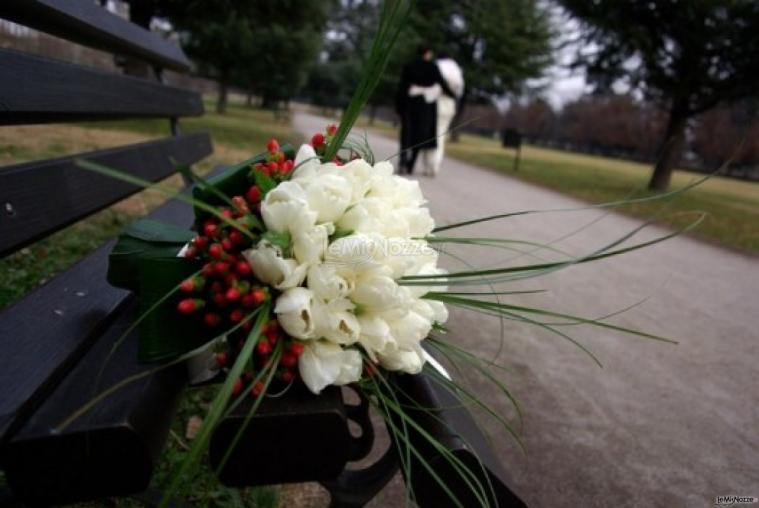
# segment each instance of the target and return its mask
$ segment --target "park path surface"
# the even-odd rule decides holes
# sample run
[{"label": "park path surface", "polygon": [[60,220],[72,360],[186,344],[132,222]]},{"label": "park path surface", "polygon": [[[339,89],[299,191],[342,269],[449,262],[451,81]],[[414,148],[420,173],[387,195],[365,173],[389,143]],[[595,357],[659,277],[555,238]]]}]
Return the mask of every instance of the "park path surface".
[{"label": "park path surface", "polygon": [[[575,346],[534,326],[508,322],[499,361],[513,371],[505,378],[524,411],[523,437],[527,453],[520,452],[513,442],[491,419],[482,418],[512,487],[533,507],[622,506],[713,506],[716,495],[759,496],[759,260],[680,236],[647,249],[520,282],[519,287],[549,289],[548,295],[525,295],[509,300],[592,317],[616,311],[651,296],[646,302],[611,320],[616,324],[679,339],[677,346],[584,326],[563,328],[592,351],[604,365],[602,370]],[[417,177],[438,225],[502,212],[583,206],[580,201],[460,161],[447,159],[437,179]],[[459,236],[495,236],[543,242],[552,241],[596,220],[592,225],[554,245],[575,255],[593,251],[641,224],[639,220],[599,210],[541,214],[498,221],[449,232]],[[493,357],[500,342],[499,321],[469,311],[451,310],[449,337],[485,357]],[[514,255],[476,249],[465,255],[475,266],[498,265]],[[323,130],[328,120],[304,113],[294,115],[294,128],[307,135]],[[383,136],[370,135],[370,144],[380,160],[398,152],[397,143]],[[473,379],[478,395],[509,414],[509,407],[489,384]],[[401,502],[402,490],[397,480],[371,506],[384,506]],[[640,235],[644,240],[666,232],[655,228]],[[521,265],[536,260],[525,257],[507,262]],[[449,269],[462,266],[443,260]]]}]

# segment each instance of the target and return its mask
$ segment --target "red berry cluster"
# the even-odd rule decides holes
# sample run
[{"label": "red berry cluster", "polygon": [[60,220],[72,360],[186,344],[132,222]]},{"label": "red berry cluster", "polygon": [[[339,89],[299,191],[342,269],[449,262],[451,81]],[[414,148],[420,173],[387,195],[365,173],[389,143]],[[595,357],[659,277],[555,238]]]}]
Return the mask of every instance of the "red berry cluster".
[{"label": "red berry cluster", "polygon": [[[258,306],[272,299],[271,290],[256,279],[251,266],[242,254],[261,234],[253,227],[261,222],[260,214],[261,190],[255,184],[258,172],[277,182],[288,179],[293,169],[293,160],[287,158],[276,139],[271,139],[267,144],[266,160],[252,165],[249,175],[249,186],[242,194],[231,197],[232,206],[218,208],[219,214],[233,224],[214,216],[206,218],[198,225],[198,233],[184,253],[187,258],[203,262],[200,273],[182,281],[179,288],[183,296],[177,304],[177,312],[185,315],[203,312],[202,320],[206,327],[213,329],[220,335],[226,330],[238,327],[234,332],[227,334],[229,349],[218,353],[216,359],[221,367],[229,366],[242,348],[255,320],[249,317]],[[295,377],[297,360],[304,346],[283,333],[271,314],[256,347],[250,369],[235,384],[236,395],[255,378],[254,373],[266,365],[275,347],[282,341],[283,351],[278,364],[276,379],[289,384]],[[263,388],[261,382],[252,387],[251,394],[259,396]]]},{"label": "red berry cluster", "polygon": [[259,172],[268,176],[275,178],[275,180],[281,180],[287,178],[294,168],[294,164],[293,160],[287,158],[285,154],[280,148],[278,141],[272,138],[267,143],[267,154],[266,161],[254,164],[250,177],[254,182],[255,172]]},{"label": "red berry cluster", "polygon": [[[326,131],[326,135],[322,133],[317,133],[312,136],[310,143],[318,156],[323,156],[327,147],[334,137],[337,131],[337,126],[333,124],[327,126]],[[340,164],[342,164],[339,159],[335,158],[333,162]]]}]

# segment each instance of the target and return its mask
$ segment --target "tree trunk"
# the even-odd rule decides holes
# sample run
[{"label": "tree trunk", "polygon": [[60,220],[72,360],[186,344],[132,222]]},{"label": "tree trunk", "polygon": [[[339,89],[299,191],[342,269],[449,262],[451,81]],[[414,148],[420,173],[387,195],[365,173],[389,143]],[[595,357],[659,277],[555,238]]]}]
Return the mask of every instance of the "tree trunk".
[{"label": "tree trunk", "polygon": [[220,78],[218,82],[218,96],[216,108],[216,112],[219,114],[225,114],[226,112],[228,91],[228,86],[224,78]]},{"label": "tree trunk", "polygon": [[664,139],[654,170],[648,185],[648,190],[661,191],[666,190],[670,182],[672,172],[674,165],[678,162],[685,136],[685,128],[689,117],[687,106],[681,101],[674,101],[670,109],[669,117]]},{"label": "tree trunk", "polygon": [[374,103],[370,105],[369,116],[369,126],[373,126],[375,123],[378,107],[379,106],[375,103]]}]

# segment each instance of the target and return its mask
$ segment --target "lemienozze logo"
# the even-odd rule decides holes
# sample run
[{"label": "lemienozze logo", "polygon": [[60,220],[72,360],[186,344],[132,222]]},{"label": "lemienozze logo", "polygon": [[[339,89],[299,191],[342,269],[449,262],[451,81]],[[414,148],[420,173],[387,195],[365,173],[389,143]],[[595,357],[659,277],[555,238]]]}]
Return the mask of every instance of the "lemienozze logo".
[{"label": "lemienozze logo", "polygon": [[759,498],[751,496],[745,496],[730,495],[726,496],[718,496],[715,501],[715,505],[723,507],[736,505],[741,504],[751,504],[759,502]]}]

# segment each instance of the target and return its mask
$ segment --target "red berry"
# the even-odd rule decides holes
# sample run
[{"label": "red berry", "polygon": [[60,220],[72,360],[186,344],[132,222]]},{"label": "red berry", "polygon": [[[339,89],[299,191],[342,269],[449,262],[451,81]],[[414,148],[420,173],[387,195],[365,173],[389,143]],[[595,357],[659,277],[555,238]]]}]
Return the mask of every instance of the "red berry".
[{"label": "red berry", "polygon": [[228,355],[228,353],[224,352],[220,352],[216,354],[216,359],[217,363],[221,366],[225,366],[227,365],[229,360]]},{"label": "red berry", "polygon": [[193,247],[188,247],[185,252],[184,257],[188,259],[194,259],[198,256],[197,250]]},{"label": "red berry", "polygon": [[248,207],[247,203],[245,200],[242,196],[235,196],[231,199],[237,209],[238,210],[243,213],[249,213],[250,211]]},{"label": "red berry", "polygon": [[180,301],[177,306],[178,311],[183,314],[190,314],[201,308],[205,305],[204,301],[200,299],[187,298]]},{"label": "red berry", "polygon": [[244,238],[245,239],[243,235],[240,231],[236,230],[232,230],[229,235],[229,238],[233,244],[238,245],[244,242]]},{"label": "red berry", "polygon": [[244,315],[243,311],[239,309],[235,309],[229,314],[229,318],[233,323],[237,323],[241,321],[244,317]]},{"label": "red berry", "polygon": [[237,378],[234,383],[231,393],[232,397],[237,397],[242,391],[243,387],[243,383],[242,379],[238,378]]},{"label": "red berry", "polygon": [[238,261],[235,265],[235,272],[241,276],[245,277],[251,274],[252,270],[250,264],[246,261]]},{"label": "red berry", "polygon": [[225,208],[220,209],[220,215],[226,219],[233,219],[233,211],[230,209],[225,207]]},{"label": "red berry", "polygon": [[241,304],[243,307],[248,308],[252,307],[256,305],[256,303],[252,294],[248,293],[243,296],[241,300]]},{"label": "red berry", "polygon": [[323,134],[319,133],[315,133],[311,139],[311,143],[314,148],[318,148],[325,144],[325,138]]},{"label": "red berry", "polygon": [[221,245],[225,251],[230,251],[233,247],[233,243],[230,238],[225,238],[221,240]]},{"label": "red berry", "polygon": [[281,378],[284,382],[289,383],[293,381],[295,376],[294,377],[294,373],[290,370],[286,369],[281,372]]},{"label": "red berry", "polygon": [[229,263],[224,262],[222,261],[218,261],[213,264],[214,272],[218,275],[225,275],[229,273],[230,266]]},{"label": "red berry", "polygon": [[335,124],[331,124],[327,126],[326,131],[328,135],[333,136],[336,134],[337,130],[337,126]]},{"label": "red berry", "polygon": [[287,160],[281,165],[281,169],[282,173],[286,174],[290,172],[294,168],[294,164],[292,160]]},{"label": "red berry", "polygon": [[180,283],[180,287],[179,285],[181,291],[186,293],[190,293],[194,292],[196,288],[194,280],[191,278],[185,280]]},{"label": "red berry", "polygon": [[280,362],[284,367],[292,367],[296,365],[297,363],[297,358],[294,354],[287,352],[282,355]]},{"label": "red berry", "polygon": [[253,322],[252,320],[248,320],[242,324],[242,329],[246,332],[250,332],[253,326]]},{"label": "red berry", "polygon": [[262,330],[263,333],[272,333],[276,331],[278,331],[279,327],[278,322],[276,319],[272,319],[263,325]]},{"label": "red berry", "polygon": [[225,283],[229,286],[234,286],[237,282],[237,278],[236,274],[232,273],[227,273],[224,277],[224,279]]},{"label": "red berry", "polygon": [[214,264],[212,263],[207,263],[202,267],[201,272],[201,274],[205,277],[209,277],[213,276],[215,272],[214,269]]},{"label": "red berry", "polygon": [[270,161],[267,165],[269,172],[269,174],[275,173],[280,170],[279,169],[279,164],[275,161]]},{"label": "red berry", "polygon": [[267,298],[267,293],[265,289],[259,288],[254,288],[250,294],[252,295],[254,303],[257,304],[263,303]]},{"label": "red berry", "polygon": [[263,383],[261,381],[257,381],[251,389],[251,393],[254,397],[258,397],[262,394],[264,387]]},{"label": "red berry", "polygon": [[204,319],[205,324],[210,327],[214,327],[218,326],[221,320],[221,317],[216,313],[212,313],[208,312],[210,313],[205,314]]},{"label": "red berry", "polygon": [[304,347],[302,343],[298,342],[292,342],[289,346],[289,351],[296,356],[300,356],[302,354]]},{"label": "red berry", "polygon": [[272,350],[270,345],[268,341],[262,340],[261,340],[257,343],[256,348],[257,352],[261,355],[266,355],[270,354]]},{"label": "red berry", "polygon": [[220,281],[214,281],[210,288],[211,292],[216,293],[222,291],[223,287]]},{"label": "red berry", "polygon": [[234,287],[231,287],[226,291],[225,296],[227,301],[233,302],[239,300],[241,296],[240,290]]},{"label": "red berry", "polygon": [[260,189],[255,185],[250,187],[246,193],[246,199],[252,203],[257,203],[260,201],[261,197]]},{"label": "red berry", "polygon": [[217,259],[221,259],[224,255],[224,249],[222,245],[218,243],[212,243],[208,249],[208,254],[213,258]]},{"label": "red berry", "polygon": [[280,147],[279,142],[275,139],[273,138],[268,141],[266,146],[268,151],[273,154],[279,151]]},{"label": "red berry", "polygon": [[223,292],[213,293],[212,298],[215,304],[219,307],[224,307],[227,303],[227,301],[224,293]]},{"label": "red berry", "polygon": [[193,244],[196,248],[201,250],[205,249],[208,245],[208,238],[204,236],[198,236],[193,239]]},{"label": "red berry", "polygon": [[216,232],[218,227],[216,223],[208,222],[204,224],[203,229],[204,234],[209,237],[213,236]]},{"label": "red berry", "polygon": [[281,336],[278,331],[270,331],[265,334],[266,337],[271,345],[276,345],[276,343],[280,340]]}]

